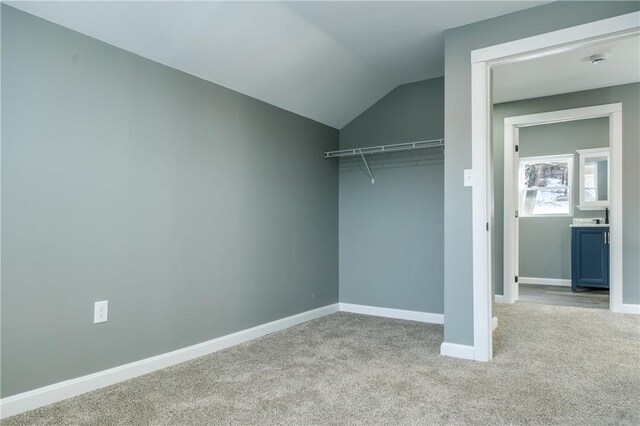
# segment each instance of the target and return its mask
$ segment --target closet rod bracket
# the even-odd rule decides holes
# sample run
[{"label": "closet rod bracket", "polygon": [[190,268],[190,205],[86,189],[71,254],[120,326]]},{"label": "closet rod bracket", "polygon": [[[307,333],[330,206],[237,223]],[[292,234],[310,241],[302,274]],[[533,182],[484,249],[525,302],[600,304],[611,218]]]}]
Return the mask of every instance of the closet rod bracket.
[{"label": "closet rod bracket", "polygon": [[363,161],[371,180],[371,184],[373,184],[375,183],[375,179],[372,173],[364,155],[361,149],[359,149],[359,153]]}]

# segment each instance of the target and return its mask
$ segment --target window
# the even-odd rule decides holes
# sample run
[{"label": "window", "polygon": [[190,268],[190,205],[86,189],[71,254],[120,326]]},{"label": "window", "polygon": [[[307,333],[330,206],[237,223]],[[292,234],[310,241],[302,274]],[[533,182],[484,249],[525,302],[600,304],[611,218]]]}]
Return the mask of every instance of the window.
[{"label": "window", "polygon": [[531,157],[520,159],[519,170],[519,206],[520,216],[528,217],[539,216],[572,216],[572,206],[573,155],[563,155],[561,156]]}]

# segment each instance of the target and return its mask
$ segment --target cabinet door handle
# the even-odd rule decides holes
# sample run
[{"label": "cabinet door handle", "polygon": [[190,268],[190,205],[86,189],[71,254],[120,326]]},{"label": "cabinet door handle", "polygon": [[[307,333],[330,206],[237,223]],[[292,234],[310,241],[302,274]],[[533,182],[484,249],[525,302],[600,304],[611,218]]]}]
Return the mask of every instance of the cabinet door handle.
[{"label": "cabinet door handle", "polygon": [[604,234],[605,244],[609,244],[609,232],[605,232]]}]

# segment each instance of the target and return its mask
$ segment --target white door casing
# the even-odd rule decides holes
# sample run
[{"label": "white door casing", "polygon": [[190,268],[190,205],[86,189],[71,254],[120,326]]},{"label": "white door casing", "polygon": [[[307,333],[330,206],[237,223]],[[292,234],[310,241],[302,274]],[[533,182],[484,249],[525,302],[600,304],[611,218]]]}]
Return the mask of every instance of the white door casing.
[{"label": "white door casing", "polygon": [[[622,312],[622,259],[618,259],[622,254],[622,160],[622,103],[610,104],[510,117],[505,118],[504,124],[505,136],[504,152],[505,156],[504,203],[504,303],[514,303],[518,298],[518,285],[515,281],[515,276],[519,275],[518,263],[519,237],[518,220],[515,216],[515,212],[518,208],[518,153],[514,148],[518,143],[520,128],[562,122],[605,117],[609,117],[609,142],[611,153],[610,163],[611,177],[610,181],[611,194],[610,201],[612,214],[610,232],[611,241],[610,252],[611,266],[610,309],[615,312]],[[614,153],[619,154],[615,158]]]}]

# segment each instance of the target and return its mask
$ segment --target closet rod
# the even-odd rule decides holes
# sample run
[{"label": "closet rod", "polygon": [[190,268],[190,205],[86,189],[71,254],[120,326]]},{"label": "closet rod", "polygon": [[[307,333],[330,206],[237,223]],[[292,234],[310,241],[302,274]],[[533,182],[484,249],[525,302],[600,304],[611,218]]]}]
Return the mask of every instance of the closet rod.
[{"label": "closet rod", "polygon": [[401,151],[409,151],[421,149],[436,148],[440,148],[444,151],[444,139],[437,139],[433,140],[430,140],[414,142],[367,147],[334,151],[324,152],[324,158],[338,158],[358,156],[362,157],[364,155],[389,153]]},{"label": "closet rod", "polygon": [[375,179],[367,161],[365,155],[399,152],[400,151],[408,151],[431,148],[440,148],[444,151],[444,139],[437,139],[432,140],[404,143],[351,149],[325,152],[324,155],[325,158],[341,158],[357,156],[361,157],[368,173],[372,184],[375,184]]}]

